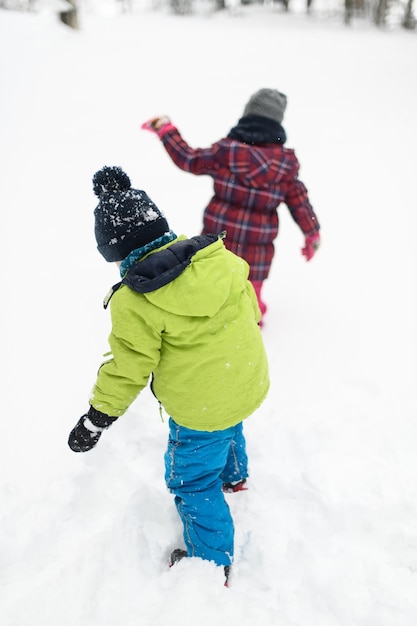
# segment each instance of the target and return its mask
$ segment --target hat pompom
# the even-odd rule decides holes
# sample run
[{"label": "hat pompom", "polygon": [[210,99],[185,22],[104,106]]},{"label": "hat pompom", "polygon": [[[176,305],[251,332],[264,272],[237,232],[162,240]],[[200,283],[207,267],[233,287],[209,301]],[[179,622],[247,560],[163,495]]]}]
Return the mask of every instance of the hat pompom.
[{"label": "hat pompom", "polygon": [[129,176],[118,166],[106,166],[94,174],[93,179],[93,188],[95,195],[99,196],[110,192],[125,191],[131,188],[131,182]]}]

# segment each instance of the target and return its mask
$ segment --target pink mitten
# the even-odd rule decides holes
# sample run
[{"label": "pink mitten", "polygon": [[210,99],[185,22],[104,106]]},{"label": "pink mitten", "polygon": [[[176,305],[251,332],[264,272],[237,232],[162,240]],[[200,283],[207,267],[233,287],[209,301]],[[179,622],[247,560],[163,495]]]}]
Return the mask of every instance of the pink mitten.
[{"label": "pink mitten", "polygon": [[305,236],[305,246],[302,250],[302,254],[306,257],[306,261],[310,261],[313,257],[315,253],[318,249],[320,245],[320,236],[318,232],[317,234],[310,236]]},{"label": "pink mitten", "polygon": [[167,116],[161,116],[159,117],[155,117],[148,120],[141,125],[141,128],[157,134],[159,138],[162,138],[165,133],[169,130],[173,129],[175,127]]}]

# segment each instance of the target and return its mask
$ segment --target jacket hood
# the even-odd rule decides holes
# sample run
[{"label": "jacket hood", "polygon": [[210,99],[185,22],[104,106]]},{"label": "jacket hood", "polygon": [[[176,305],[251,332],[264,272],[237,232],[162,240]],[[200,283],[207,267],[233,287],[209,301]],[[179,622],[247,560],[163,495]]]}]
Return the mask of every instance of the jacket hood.
[{"label": "jacket hood", "polygon": [[228,138],[218,142],[216,158],[220,165],[228,168],[238,181],[246,187],[258,189],[269,189],[272,184],[277,184],[290,169],[291,163],[286,164],[285,159],[283,161],[283,146],[271,144],[259,146],[243,144],[232,139]]},{"label": "jacket hood", "polygon": [[[182,236],[166,246],[151,253],[131,268],[118,286],[125,285],[134,291],[143,294],[149,302],[164,310],[177,315],[196,316],[214,316],[224,304],[229,296],[232,282],[232,274],[225,269],[227,254],[221,238],[217,235],[204,235],[187,239]],[[207,291],[207,274],[221,287],[215,293]]]}]

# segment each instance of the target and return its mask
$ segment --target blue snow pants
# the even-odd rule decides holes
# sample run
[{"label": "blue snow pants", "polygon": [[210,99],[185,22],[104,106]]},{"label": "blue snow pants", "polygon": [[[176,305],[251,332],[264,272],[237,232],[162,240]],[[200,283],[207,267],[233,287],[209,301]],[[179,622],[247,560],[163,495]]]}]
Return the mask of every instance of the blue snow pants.
[{"label": "blue snow pants", "polygon": [[175,504],[183,525],[185,543],[188,556],[194,556],[213,561],[218,565],[230,565],[233,559],[234,549],[234,526],[230,511],[222,490],[222,483],[236,481],[248,477],[246,447],[242,424],[223,430],[211,432],[192,430],[177,424],[170,417],[169,424],[169,437],[167,450],[165,454],[165,479],[167,486],[175,496]]}]

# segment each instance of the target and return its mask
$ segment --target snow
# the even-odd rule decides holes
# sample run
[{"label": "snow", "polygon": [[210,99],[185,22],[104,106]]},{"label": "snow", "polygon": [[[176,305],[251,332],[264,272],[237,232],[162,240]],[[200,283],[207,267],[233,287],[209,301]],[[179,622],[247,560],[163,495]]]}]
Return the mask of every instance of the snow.
[{"label": "snow", "polygon": [[[415,34],[397,29],[380,31],[357,19],[347,29],[338,15],[286,13],[277,5],[244,7],[236,14],[202,12],[181,18],[145,5],[131,14],[118,14],[103,2],[103,12],[83,12],[80,32],[70,31],[49,12],[26,14],[0,11],[0,101],[2,233],[2,435],[0,439],[0,623],[5,626],[104,626],[222,624],[233,626],[414,626],[417,621],[417,563],[416,250],[417,42]],[[251,472],[249,491],[227,495],[236,523],[236,557],[231,588],[223,588],[221,568],[198,560],[183,561],[170,571],[165,564],[169,551],[182,545],[180,523],[162,477],[167,431],[151,393],[146,390],[89,454],[76,455],[66,446],[69,432],[88,405],[88,396],[107,345],[110,314],[102,309],[102,298],[118,279],[117,266],[103,262],[94,242],[92,174],[104,165],[120,165],[166,215],[173,231],[191,236],[200,232],[202,211],[212,190],[211,180],[182,173],[170,161],[156,138],[140,129],[141,123],[153,115],[168,114],[193,146],[205,146],[222,137],[237,120],[251,92],[268,85],[288,94],[289,102],[284,124],[322,227],[322,248],[308,265],[301,256],[302,236],[283,205],[280,211],[282,225],[272,272],[264,291],[268,309],[263,333],[270,362],[272,388],[264,405],[245,422]]]}]

